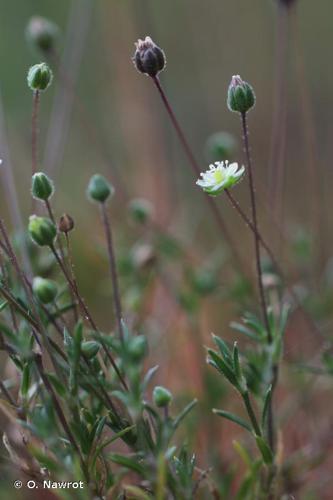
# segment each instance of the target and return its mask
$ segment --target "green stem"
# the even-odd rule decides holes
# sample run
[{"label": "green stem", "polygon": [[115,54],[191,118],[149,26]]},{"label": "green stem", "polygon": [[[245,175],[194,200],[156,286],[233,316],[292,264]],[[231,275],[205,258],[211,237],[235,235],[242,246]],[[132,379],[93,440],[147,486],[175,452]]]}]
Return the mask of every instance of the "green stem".
[{"label": "green stem", "polygon": [[113,294],[114,310],[117,323],[118,331],[120,339],[123,344],[124,341],[124,336],[122,320],[122,311],[118,279],[116,263],[113,241],[112,232],[109,218],[107,212],[107,208],[105,203],[101,203],[101,214],[104,227],[107,244],[112,285],[113,287]]}]

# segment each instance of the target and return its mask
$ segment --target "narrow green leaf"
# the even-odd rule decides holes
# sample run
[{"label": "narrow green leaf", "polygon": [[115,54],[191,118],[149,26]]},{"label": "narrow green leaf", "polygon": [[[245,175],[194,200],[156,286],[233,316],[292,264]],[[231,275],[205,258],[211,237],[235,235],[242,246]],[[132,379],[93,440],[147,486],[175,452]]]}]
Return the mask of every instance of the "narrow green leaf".
[{"label": "narrow green leaf", "polygon": [[244,428],[250,432],[252,432],[252,429],[250,425],[243,419],[232,413],[223,410],[213,409],[213,413],[233,422],[239,425]]},{"label": "narrow green leaf", "polygon": [[235,322],[231,322],[233,323],[230,323],[230,327],[239,332],[243,334],[252,340],[256,341],[257,342],[262,342],[262,338],[251,330],[245,326],[241,324]]},{"label": "narrow green leaf", "polygon": [[255,436],[256,441],[258,448],[260,451],[262,456],[265,463],[269,465],[273,463],[273,458],[274,460],[273,454],[269,446],[263,438],[259,436]]},{"label": "narrow green leaf", "polygon": [[182,421],[188,414],[193,408],[197,403],[198,401],[199,400],[195,399],[187,405],[173,421],[173,426],[176,430]]},{"label": "narrow green leaf", "polygon": [[237,342],[234,343],[233,354],[233,365],[236,377],[240,383],[242,378],[242,373],[239,358],[239,353],[237,345]]},{"label": "narrow green leaf", "polygon": [[231,368],[233,364],[232,359],[232,355],[230,350],[226,342],[221,339],[221,338],[214,335],[213,334],[213,338],[215,343],[219,349],[222,356],[223,356],[224,360],[230,367]]},{"label": "narrow green leaf", "polygon": [[25,397],[27,394],[29,389],[30,383],[30,363],[25,363],[24,366],[22,373],[22,376],[20,390],[22,396]]},{"label": "narrow green leaf", "polygon": [[261,423],[262,428],[264,428],[266,423],[266,419],[270,401],[271,401],[272,391],[272,385],[270,385],[267,390],[265,396],[264,401],[262,414]]},{"label": "narrow green leaf", "polygon": [[110,460],[117,464],[127,468],[127,469],[132,470],[137,473],[143,477],[147,476],[146,475],[146,471],[144,467],[140,464],[138,460],[133,459],[123,455],[113,453],[109,455]]},{"label": "narrow green leaf", "polygon": [[8,304],[8,301],[5,300],[0,306],[0,312],[1,312],[5,309]]},{"label": "narrow green leaf", "polygon": [[[234,373],[230,367],[225,362],[216,352],[210,349],[208,349],[208,353],[211,358],[211,360],[208,357],[208,362],[222,373],[232,385],[238,388],[238,383]],[[213,363],[211,363],[212,359]]]}]

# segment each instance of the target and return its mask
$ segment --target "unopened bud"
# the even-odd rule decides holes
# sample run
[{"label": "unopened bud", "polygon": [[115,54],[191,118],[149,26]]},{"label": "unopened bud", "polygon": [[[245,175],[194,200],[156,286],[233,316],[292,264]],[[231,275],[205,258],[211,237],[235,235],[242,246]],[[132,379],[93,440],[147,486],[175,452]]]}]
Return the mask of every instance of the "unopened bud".
[{"label": "unopened bud", "polygon": [[135,66],[139,72],[149,75],[151,77],[156,77],[158,73],[164,69],[166,61],[165,55],[162,49],[155,44],[149,36],[146,36],[145,40],[140,39],[135,43],[136,49],[135,53],[133,57],[133,61]]},{"label": "unopened bud", "polygon": [[153,400],[155,405],[159,407],[166,407],[171,403],[172,399],[172,395],[170,391],[165,388],[161,386],[156,386],[153,391]]},{"label": "unopened bud", "polygon": [[49,66],[45,63],[40,63],[30,67],[28,72],[27,79],[27,83],[31,90],[36,91],[45,91],[51,83],[53,78],[53,74]]},{"label": "unopened bud", "polygon": [[134,222],[141,224],[145,224],[150,218],[153,210],[153,206],[148,200],[142,199],[135,199],[130,202],[129,207],[130,214]]},{"label": "unopened bud", "polygon": [[73,218],[69,215],[67,214],[63,214],[60,218],[58,225],[58,227],[59,231],[64,233],[66,234],[74,229],[74,222]]},{"label": "unopened bud", "polygon": [[87,191],[88,196],[94,201],[101,202],[99,203],[104,203],[108,198],[114,194],[114,188],[102,175],[96,174],[90,178],[88,186]]},{"label": "unopened bud", "polygon": [[39,51],[46,53],[50,53],[54,48],[59,31],[58,27],[53,23],[47,19],[39,16],[35,16],[30,19],[26,28],[26,37],[29,43],[35,48]]},{"label": "unopened bud", "polygon": [[256,100],[254,91],[250,84],[242,80],[240,76],[236,75],[237,76],[233,76],[228,90],[227,104],[230,111],[237,112],[244,114],[248,112],[255,104],[255,100]]},{"label": "unopened bud", "polygon": [[81,349],[83,354],[89,359],[91,359],[96,356],[100,348],[100,346],[97,342],[93,341],[86,341],[81,344]]},{"label": "unopened bud", "polygon": [[49,199],[53,195],[54,191],[54,187],[53,183],[49,177],[45,174],[41,172],[37,172],[32,177],[32,196],[36,199],[44,200],[45,201]]},{"label": "unopened bud", "polygon": [[136,362],[140,362],[145,356],[147,352],[147,343],[146,336],[145,338],[142,334],[131,339],[130,340],[128,347],[128,351],[130,356],[132,360]]},{"label": "unopened bud", "polygon": [[35,277],[33,281],[33,291],[41,303],[45,304],[49,304],[47,303],[53,302],[57,295],[58,291],[57,285],[53,280],[46,279],[39,277]]},{"label": "unopened bud", "polygon": [[31,215],[29,219],[28,229],[30,236],[35,243],[40,246],[53,246],[57,233],[56,227],[50,219],[43,217],[39,217],[35,215]]}]

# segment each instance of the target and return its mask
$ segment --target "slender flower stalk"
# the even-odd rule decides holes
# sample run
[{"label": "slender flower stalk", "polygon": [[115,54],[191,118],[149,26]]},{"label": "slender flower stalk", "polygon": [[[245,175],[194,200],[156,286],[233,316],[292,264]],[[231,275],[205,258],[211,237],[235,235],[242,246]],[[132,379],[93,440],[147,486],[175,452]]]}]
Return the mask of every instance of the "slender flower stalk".
[{"label": "slender flower stalk", "polygon": [[124,340],[124,335],[122,321],[122,311],[116,264],[111,227],[107,211],[107,201],[114,195],[114,188],[101,174],[96,174],[91,177],[88,185],[87,192],[88,197],[99,205],[106,238],[111,278],[113,289],[113,301],[115,315],[119,336],[122,343]]},{"label": "slender flower stalk", "polygon": [[33,93],[32,122],[32,175],[37,171],[38,151],[38,115],[40,100],[40,93],[46,90],[52,82],[53,75],[51,70],[46,63],[40,63],[30,67],[27,77],[28,86],[29,86]]},{"label": "slender flower stalk", "polygon": [[[72,249],[71,247],[69,234],[67,232],[65,233],[67,252],[68,266],[70,271],[70,275],[74,286],[77,291],[78,288],[76,277],[74,271],[74,266],[73,262]],[[73,311],[75,323],[78,319],[77,303],[76,305],[75,299],[73,294],[72,294],[74,306]]]},{"label": "slender flower stalk", "polygon": [[38,158],[38,119],[40,99],[40,91],[36,89],[33,93],[32,119],[31,124],[31,145],[32,171],[32,175],[37,172]]},{"label": "slender flower stalk", "polygon": [[[95,332],[100,332],[88,309],[76,286],[74,284],[68,272],[54,246],[55,245],[50,245],[50,248],[57,262],[69,285],[74,295],[76,296],[84,318],[88,321],[91,327]],[[114,369],[117,375],[123,386],[127,389],[127,385],[115,361],[104,343],[100,337],[101,343],[110,363]]]},{"label": "slender flower stalk", "polygon": [[272,343],[272,337],[268,317],[266,301],[263,283],[260,252],[260,239],[258,233],[258,228],[257,213],[255,193],[255,186],[252,162],[250,151],[248,130],[247,125],[247,115],[244,111],[241,115],[241,119],[243,135],[244,147],[248,171],[249,184],[251,204],[252,218],[254,229],[254,237],[255,253],[257,273],[258,285],[262,310],[263,318],[267,333],[267,338],[269,343]]},{"label": "slender flower stalk", "polygon": [[[159,94],[186,156],[196,177],[199,177],[201,169],[194,156],[188,142],[169,101],[160,82],[158,75],[165,67],[166,59],[165,55],[162,49],[155,44],[148,35],[144,40],[138,40],[135,45],[136,49],[135,53],[132,59],[137,70],[151,78]],[[239,267],[242,268],[242,261],[238,251],[237,247],[233,242],[229,232],[226,227],[218,208],[215,202],[210,197],[206,197],[206,201],[213,213],[219,227],[229,245],[232,250],[232,254]]]},{"label": "slender flower stalk", "polygon": [[115,255],[114,250],[112,231],[110,222],[107,211],[107,207],[105,203],[101,203],[101,215],[104,227],[107,244],[108,253],[110,270],[112,283],[113,287],[114,307],[118,330],[121,341],[124,342],[124,336],[122,320],[122,310],[119,287]]},{"label": "slender flower stalk", "polygon": [[[201,169],[194,156],[188,142],[182,129],[174,113],[171,105],[162,87],[158,76],[154,76],[152,79],[156,87],[175,130],[192,169],[197,178],[200,174]],[[214,215],[214,216],[221,231],[232,250],[234,257],[240,268],[242,266],[242,261],[237,247],[232,240],[230,233],[227,228],[220,213],[215,201],[211,197],[206,197],[206,201]]]}]

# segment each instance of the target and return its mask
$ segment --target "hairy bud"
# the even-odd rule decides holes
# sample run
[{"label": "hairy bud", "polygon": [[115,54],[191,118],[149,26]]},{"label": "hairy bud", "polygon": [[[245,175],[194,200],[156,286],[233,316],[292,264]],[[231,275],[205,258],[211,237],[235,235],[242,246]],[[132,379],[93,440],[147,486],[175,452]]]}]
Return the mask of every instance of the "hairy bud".
[{"label": "hairy bud", "polygon": [[242,114],[247,113],[255,104],[255,94],[253,89],[250,84],[242,80],[240,76],[236,75],[237,76],[233,76],[228,90],[227,104],[229,109],[234,112],[238,112]]},{"label": "hairy bud", "polygon": [[102,175],[96,174],[90,178],[88,186],[87,191],[88,196],[94,201],[101,203],[104,203],[108,198],[114,194],[114,188]]},{"label": "hairy bud", "polygon": [[43,217],[39,217],[35,215],[31,215],[29,219],[28,229],[30,236],[35,243],[40,246],[52,246],[56,238],[57,232],[56,227],[50,219]]},{"label": "hairy bud", "polygon": [[47,303],[53,302],[57,295],[58,291],[57,284],[52,280],[46,279],[39,277],[35,277],[33,281],[33,293],[37,296],[38,300],[44,304],[49,304]]},{"label": "hairy bud", "polygon": [[145,40],[140,39],[135,43],[136,49],[135,53],[133,57],[133,61],[135,66],[139,72],[149,75],[151,77],[156,77],[158,73],[164,69],[166,62],[165,54],[162,49],[155,44],[149,36],[146,36]]},{"label": "hairy bud", "polygon": [[171,403],[172,399],[172,395],[170,391],[165,388],[161,386],[156,386],[153,391],[153,398],[154,404],[158,407],[166,407]]},{"label": "hairy bud", "polygon": [[54,191],[54,187],[53,183],[49,177],[45,174],[41,172],[37,172],[32,177],[32,196],[36,199],[44,200],[45,201],[49,199],[53,195]]},{"label": "hairy bud", "polygon": [[30,67],[28,72],[27,79],[27,83],[31,90],[36,91],[45,91],[51,83],[53,78],[53,74],[49,66],[45,63],[40,63]]}]

